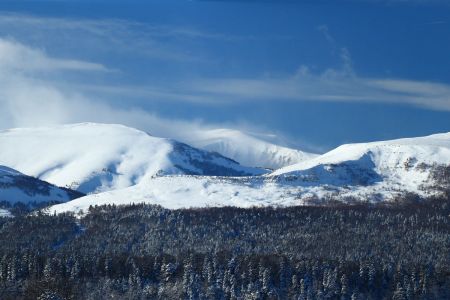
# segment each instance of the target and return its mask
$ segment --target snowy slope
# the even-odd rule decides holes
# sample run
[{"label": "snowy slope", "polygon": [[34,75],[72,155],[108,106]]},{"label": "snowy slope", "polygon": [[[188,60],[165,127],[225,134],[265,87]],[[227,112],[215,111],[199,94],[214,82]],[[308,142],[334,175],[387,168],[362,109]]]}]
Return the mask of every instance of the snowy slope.
[{"label": "snowy slope", "polygon": [[262,184],[266,180],[261,177],[246,177],[242,178],[191,176],[165,176],[163,177],[153,178],[147,181],[128,188],[95,194],[62,204],[50,207],[48,211],[54,213],[87,211],[90,205],[100,205],[111,204],[122,205],[134,203],[140,203],[157,204],[171,209],[195,207],[232,206],[246,207],[265,204],[274,205],[281,201],[280,194],[285,192],[278,188],[277,184]]},{"label": "snowy slope", "polygon": [[172,140],[153,137],[142,131],[120,125],[84,123],[79,124],[40,128],[31,128],[13,129],[0,132],[0,164],[8,165],[20,171],[57,185],[69,187],[85,193],[98,192],[131,186],[139,182],[144,178],[166,174],[188,174],[234,176],[252,175],[266,173],[260,169],[243,167],[236,162],[218,154],[196,149],[184,144]]},{"label": "snowy slope", "polygon": [[244,165],[249,166],[276,169],[305,161],[318,156],[317,154],[310,153],[281,146],[276,143],[269,141],[275,138],[267,135],[263,136],[231,129],[215,129],[213,130],[206,130],[190,135],[184,136],[183,140],[192,145],[199,148],[220,153],[225,156],[233,159]]},{"label": "snowy slope", "polygon": [[[346,202],[355,199],[362,201],[388,201],[407,192],[414,193],[425,197],[439,193],[443,185],[432,175],[440,167],[447,167],[450,171],[450,132],[426,137],[370,143],[344,145],[321,156],[305,162],[278,170],[274,173],[263,176],[244,177],[167,176],[146,180],[133,187],[84,197],[65,203],[51,207],[50,211],[60,212],[86,210],[90,205],[139,203],[143,202],[161,205],[168,208],[176,208],[218,206],[283,206],[326,203],[329,198]],[[448,173],[446,179],[447,185],[450,181]]]},{"label": "snowy slope", "polygon": [[323,164],[338,164],[347,161],[355,161],[368,154],[379,171],[397,169],[405,166],[406,163],[411,166],[420,163],[430,164],[437,163],[441,163],[446,164],[450,163],[450,132],[448,133],[443,133],[422,137],[392,140],[367,143],[345,144],[329,152],[308,161],[285,167],[274,172],[270,175],[275,175],[286,174],[311,168],[311,167]]},{"label": "snowy slope", "polygon": [[8,210],[4,209],[0,209],[0,218],[7,217],[12,217],[11,211],[10,213]]},{"label": "snowy slope", "polygon": [[[40,180],[23,174],[10,168],[4,166],[0,166],[0,202],[4,201],[12,204],[20,202],[26,204],[48,202],[54,201],[65,202],[80,196],[82,195],[69,190],[60,188]],[[7,215],[7,211],[4,210],[0,211],[0,215]]]},{"label": "snowy slope", "polygon": [[433,169],[433,165],[450,165],[450,133],[444,133],[424,137],[393,140],[389,141],[343,145],[321,156],[311,160],[277,170],[268,176],[313,176],[317,182],[332,184],[339,184],[342,179],[353,181],[358,180],[362,183],[367,180],[367,184],[376,181],[391,181],[414,190],[421,184],[425,184],[430,173]]}]

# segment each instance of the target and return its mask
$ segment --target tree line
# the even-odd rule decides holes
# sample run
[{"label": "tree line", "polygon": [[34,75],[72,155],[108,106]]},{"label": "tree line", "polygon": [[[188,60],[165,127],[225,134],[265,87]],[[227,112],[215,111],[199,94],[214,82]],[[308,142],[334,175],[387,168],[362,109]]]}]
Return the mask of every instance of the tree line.
[{"label": "tree line", "polygon": [[420,202],[406,197],[394,205],[358,205],[348,206],[269,208],[215,208],[168,210],[158,206],[140,204],[125,206],[111,206],[91,207],[88,214],[81,218],[68,214],[50,216],[40,213],[0,219],[0,299],[430,299],[450,299],[450,196]]}]

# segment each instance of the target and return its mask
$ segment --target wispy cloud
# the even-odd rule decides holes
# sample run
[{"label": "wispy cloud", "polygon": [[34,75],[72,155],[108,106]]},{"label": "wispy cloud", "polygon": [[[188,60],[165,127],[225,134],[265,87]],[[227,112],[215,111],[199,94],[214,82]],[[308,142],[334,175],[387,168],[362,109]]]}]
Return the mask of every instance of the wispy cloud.
[{"label": "wispy cloud", "polygon": [[53,71],[62,70],[85,71],[109,71],[106,67],[101,64],[71,59],[51,58],[45,54],[42,50],[30,48],[12,40],[2,39],[0,37],[0,68],[4,69],[14,69],[24,71]]},{"label": "wispy cloud", "polygon": [[[233,103],[241,101],[313,101],[398,103],[423,107],[438,110],[450,110],[450,85],[445,83],[418,81],[401,78],[375,78],[359,76],[354,69],[350,52],[344,47],[340,48],[341,67],[337,69],[327,69],[320,72],[312,72],[308,66],[299,66],[298,71],[288,76],[270,76],[252,77],[179,79],[175,81],[152,85],[141,84],[132,86],[115,82],[110,84],[90,84],[89,81],[67,83],[62,76],[37,76],[36,72],[58,71],[63,72],[71,71],[98,72],[109,71],[108,67],[98,63],[68,58],[55,58],[42,49],[31,47],[10,39],[0,39],[0,58],[1,94],[4,99],[18,99],[9,101],[11,107],[18,111],[26,101],[21,99],[30,98],[29,103],[35,103],[44,99],[61,99],[51,106],[66,106],[63,99],[78,99],[72,101],[82,103],[108,103],[102,99],[121,98],[138,98],[150,101],[170,101],[202,103],[206,105]],[[74,21],[58,21],[60,26],[87,27],[89,31],[104,32],[101,25],[88,25]],[[15,114],[15,125],[25,123],[25,114]],[[40,19],[30,18],[26,22],[42,22],[47,26],[51,26]],[[195,35],[198,33],[178,33],[186,36]],[[29,118],[29,123],[39,117],[37,115]],[[49,114],[42,113],[42,119],[49,118]],[[12,116],[4,116],[6,120],[11,120]],[[329,29],[321,29],[328,33]]]},{"label": "wispy cloud", "polygon": [[[0,127],[31,126],[73,122],[90,121],[121,123],[151,131],[156,135],[178,137],[177,133],[215,127],[199,121],[191,122],[176,120],[166,120],[136,107],[121,108],[114,105],[108,100],[114,98],[128,99],[133,97],[153,101],[170,101],[202,103],[206,105],[233,103],[244,101],[306,101],[399,103],[424,107],[430,109],[450,111],[450,85],[445,83],[410,80],[406,78],[376,78],[360,76],[354,69],[350,51],[344,47],[340,48],[341,67],[314,72],[307,66],[300,66],[296,72],[285,76],[275,76],[211,78],[182,79],[157,85],[138,84],[133,86],[116,82],[109,84],[90,84],[88,79],[81,82],[66,81],[66,73],[81,72],[88,78],[90,73],[108,74],[109,68],[100,63],[67,57],[54,57],[51,51],[26,44],[17,40],[1,38],[0,43]],[[155,38],[147,41],[145,36],[135,36],[136,32],[131,29],[132,23],[121,24],[122,21],[83,21],[59,19],[46,19],[30,17],[20,18],[20,22],[26,26],[14,27],[19,36],[24,36],[33,31],[33,27],[47,28],[42,32],[45,36],[58,33],[51,30],[62,30],[69,38],[73,38],[71,28],[75,28],[78,34],[89,32],[94,40],[103,37],[121,45],[131,41],[141,45],[148,45],[156,40],[162,52],[166,44],[157,41],[157,35],[180,38],[226,38],[219,35],[171,27],[163,28],[148,27],[147,34]],[[0,16],[0,31],[7,31],[19,17],[15,15]],[[43,76],[42,72],[58,73]],[[330,34],[329,29],[324,27],[325,33]],[[169,55],[177,55],[176,51]]]},{"label": "wispy cloud", "polygon": [[108,70],[104,65],[78,60],[55,58],[42,51],[17,42],[0,38],[0,127],[4,128],[20,126],[31,126],[84,121],[117,122],[130,123],[132,120],[136,124],[158,119],[152,115],[136,108],[122,109],[115,108],[101,98],[89,93],[84,93],[77,84],[64,84],[64,76],[73,71],[89,73]]},{"label": "wispy cloud", "polygon": [[334,37],[332,36],[328,27],[328,25],[324,24],[317,26],[317,30],[322,33],[324,37],[331,46],[333,50],[334,51],[337,46]]},{"label": "wispy cloud", "polygon": [[0,13],[0,36],[8,37],[12,35],[17,39],[23,42],[33,44],[45,43],[63,48],[67,45],[72,45],[76,41],[80,50],[84,48],[95,48],[99,51],[110,53],[116,52],[137,54],[160,60],[183,61],[202,61],[206,59],[197,55],[188,49],[186,43],[197,40],[218,40],[227,41],[252,38],[251,37],[237,36],[200,30],[194,27],[184,26],[163,25],[159,24],[155,25],[128,20],[118,19],[101,19],[97,20],[48,17],[41,17],[9,13]]},{"label": "wispy cloud", "polygon": [[313,101],[341,102],[390,103],[418,106],[429,109],[450,111],[450,84],[444,83],[413,80],[402,78],[376,78],[359,76],[355,70],[350,52],[347,47],[339,47],[337,41],[332,35],[327,25],[317,27],[332,47],[333,53],[339,49],[340,68],[330,68],[320,72],[312,72],[308,66],[300,66],[295,73],[285,77],[264,76],[252,78],[228,78],[198,79],[184,84],[184,92],[190,95],[197,95],[197,100],[204,99],[213,99],[218,103],[245,101]]},{"label": "wispy cloud", "polygon": [[[125,108],[116,106],[105,100],[109,96],[120,97],[127,96],[137,91],[141,96],[154,97],[176,101],[182,98],[186,99],[186,95],[178,94],[167,90],[159,91],[155,89],[142,87],[110,86],[99,87],[95,90],[95,85],[85,86],[78,84],[64,84],[60,79],[66,72],[81,71],[87,75],[91,72],[103,71],[106,67],[93,63],[55,58],[40,50],[12,41],[0,39],[0,129],[16,127],[28,127],[81,122],[88,122],[119,123],[144,130],[155,136],[174,138],[186,142],[198,140],[211,129],[223,128],[225,124],[208,124],[200,120],[187,120],[163,118],[154,113],[130,105]],[[246,128],[258,132],[262,132],[250,124],[234,124],[228,128],[241,129]],[[57,72],[56,76],[41,76],[43,72]],[[273,136],[267,136],[268,140],[272,140]],[[188,98],[188,102],[196,100]]]},{"label": "wispy cloud", "polygon": [[50,17],[39,17],[31,15],[27,15],[12,13],[2,13],[0,16],[0,24],[7,26],[13,26],[27,30],[27,27],[31,27],[35,30],[43,29],[44,30],[59,30],[63,31],[78,30],[100,36],[110,36],[113,31],[117,36],[134,35],[142,35],[146,37],[162,37],[212,39],[235,39],[244,38],[241,36],[227,35],[219,33],[210,32],[203,30],[199,30],[193,27],[184,26],[162,25],[153,25],[136,21],[120,19],[78,19]]},{"label": "wispy cloud", "polygon": [[393,103],[420,106],[426,108],[450,111],[450,85],[444,83],[426,82],[405,79],[387,78],[370,78],[360,77],[342,70],[336,70],[330,69],[320,74],[312,74],[307,67],[302,67],[297,74],[283,78],[257,78],[251,79],[241,78],[207,79],[197,81],[190,84],[196,92],[201,92],[205,98],[207,93],[210,98],[219,99],[223,102],[228,101],[321,101],[344,102],[372,102]]},{"label": "wispy cloud", "polygon": [[400,104],[416,106],[428,109],[450,111],[450,85],[446,83],[412,80],[405,78],[395,78],[369,77],[359,76],[354,69],[350,52],[345,48],[340,49],[341,68],[331,68],[318,72],[314,72],[307,66],[300,66],[296,72],[288,76],[276,76],[264,75],[260,77],[202,78],[183,80],[157,85],[94,85],[88,84],[72,85],[72,87],[89,95],[94,95],[104,99],[121,97],[125,98],[146,99],[150,101],[165,101],[198,103],[206,105],[225,105],[230,103],[268,101],[274,102],[285,101],[300,101],[346,102]]}]

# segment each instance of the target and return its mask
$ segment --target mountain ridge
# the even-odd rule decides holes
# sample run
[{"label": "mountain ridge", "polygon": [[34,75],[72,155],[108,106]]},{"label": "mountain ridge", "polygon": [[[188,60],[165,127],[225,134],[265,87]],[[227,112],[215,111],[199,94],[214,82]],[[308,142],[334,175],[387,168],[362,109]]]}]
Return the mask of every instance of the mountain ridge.
[{"label": "mountain ridge", "polygon": [[99,192],[131,186],[146,178],[168,174],[186,174],[231,176],[258,175],[268,172],[261,169],[242,166],[238,163],[217,153],[200,150],[171,139],[158,138],[136,129],[117,124],[80,123],[49,127],[12,129],[0,132],[0,163],[14,168],[59,186],[63,186],[86,193]]},{"label": "mountain ridge", "polygon": [[170,209],[193,207],[228,206],[250,207],[255,206],[286,206],[316,204],[327,204],[330,200],[348,203],[365,201],[375,203],[394,200],[409,193],[424,198],[437,196],[450,187],[450,132],[424,137],[344,145],[313,159],[260,176],[246,177],[165,176],[153,179],[129,188],[85,197],[49,208],[53,212],[58,212],[86,210],[89,205],[143,203],[157,204]]}]

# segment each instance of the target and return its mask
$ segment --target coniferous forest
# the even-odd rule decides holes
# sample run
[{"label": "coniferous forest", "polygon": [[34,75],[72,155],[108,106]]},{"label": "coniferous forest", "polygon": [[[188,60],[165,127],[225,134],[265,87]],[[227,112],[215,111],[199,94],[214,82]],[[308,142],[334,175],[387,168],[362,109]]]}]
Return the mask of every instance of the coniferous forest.
[{"label": "coniferous forest", "polygon": [[0,218],[0,299],[403,299],[450,299],[450,196],[423,202],[406,197],[394,205],[370,205],[274,208],[214,208],[169,210],[156,206],[144,205],[91,207],[89,213],[82,217],[71,215],[20,214],[14,218]]}]

